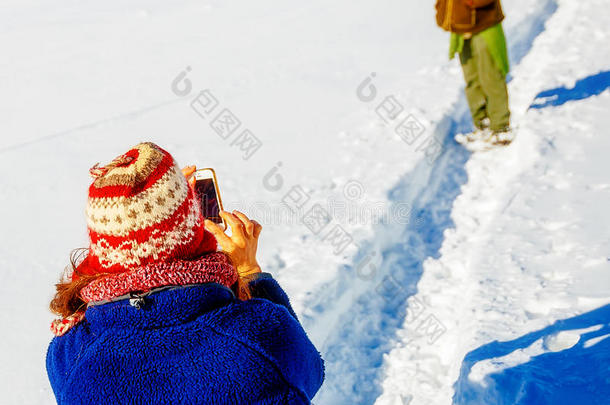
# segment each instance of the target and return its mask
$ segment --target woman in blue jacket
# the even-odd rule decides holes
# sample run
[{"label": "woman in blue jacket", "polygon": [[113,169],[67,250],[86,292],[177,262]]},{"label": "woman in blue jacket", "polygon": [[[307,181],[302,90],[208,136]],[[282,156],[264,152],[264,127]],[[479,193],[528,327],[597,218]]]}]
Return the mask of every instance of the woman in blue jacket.
[{"label": "woman in blue jacket", "polygon": [[52,330],[55,334],[47,354],[47,370],[58,404],[308,404],[324,380],[323,360],[301,326],[284,292],[270,274],[262,272],[255,258],[261,225],[237,211],[221,214],[232,230],[230,238],[218,226],[202,217],[200,203],[195,196],[191,176],[196,168],[188,167],[181,171],[169,153],[152,143],[141,143],[103,167],[95,166],[90,170],[94,180],[89,189],[86,212],[90,246],[80,258],[73,256],[71,272],[57,285],[57,292],[49,307],[62,318],[53,322]]}]

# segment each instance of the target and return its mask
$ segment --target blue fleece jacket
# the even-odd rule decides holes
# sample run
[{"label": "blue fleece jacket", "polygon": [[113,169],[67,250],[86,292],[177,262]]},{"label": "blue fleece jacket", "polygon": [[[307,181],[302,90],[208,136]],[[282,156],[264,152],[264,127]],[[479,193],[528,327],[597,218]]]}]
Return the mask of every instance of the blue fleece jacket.
[{"label": "blue fleece jacket", "polygon": [[286,295],[277,282],[267,272],[249,283],[255,298],[245,301],[237,300],[230,289],[219,284],[211,283],[161,290],[145,297],[143,306],[139,309],[124,300],[89,307],[83,320],[64,335],[53,339],[47,354],[47,370],[58,404],[309,404],[325,378],[323,360],[299,323]]}]

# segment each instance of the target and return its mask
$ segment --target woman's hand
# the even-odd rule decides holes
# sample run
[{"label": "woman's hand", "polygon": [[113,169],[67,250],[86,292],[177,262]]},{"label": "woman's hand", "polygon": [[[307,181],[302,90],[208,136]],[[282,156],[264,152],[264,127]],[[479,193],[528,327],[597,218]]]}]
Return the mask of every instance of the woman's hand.
[{"label": "woman's hand", "polygon": [[[259,237],[262,227],[257,221],[251,220],[244,214],[238,211],[233,211],[233,213],[223,211],[219,214],[231,228],[232,232],[232,236],[230,237],[224,233],[223,229],[213,222],[206,219],[204,223],[206,229],[214,235],[222,249],[228,256],[235,267],[240,277],[262,272],[256,260],[256,253]],[[194,189],[196,179],[193,175],[196,170],[196,166],[193,165],[182,168],[182,172],[191,188]]]},{"label": "woman's hand", "polygon": [[194,165],[190,165],[192,166],[187,166],[181,169],[182,172],[186,179],[190,187],[194,190],[196,180],[194,176],[193,175],[196,170],[196,166]]},{"label": "woman's hand", "polygon": [[256,253],[258,240],[262,227],[257,221],[251,220],[244,214],[238,211],[233,211],[233,213],[223,211],[219,214],[231,228],[232,234],[230,238],[218,225],[211,221],[206,219],[204,223],[206,229],[216,237],[218,243],[222,249],[228,256],[241,278],[261,271],[256,259]]}]

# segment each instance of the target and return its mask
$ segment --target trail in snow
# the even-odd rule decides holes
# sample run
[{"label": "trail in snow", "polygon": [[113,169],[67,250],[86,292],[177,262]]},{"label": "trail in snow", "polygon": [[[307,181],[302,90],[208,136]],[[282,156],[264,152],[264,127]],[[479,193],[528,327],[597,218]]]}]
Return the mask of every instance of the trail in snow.
[{"label": "trail in snow", "polygon": [[[324,325],[337,325],[329,319],[334,315],[338,326],[321,349],[326,362],[327,376],[323,389],[317,397],[316,402],[324,404],[372,404],[380,392],[377,382],[383,354],[389,350],[392,337],[402,324],[406,311],[405,301],[416,291],[416,286],[422,271],[423,260],[436,255],[443,239],[443,230],[452,225],[450,214],[453,199],[459,194],[460,187],[466,180],[464,165],[469,153],[454,143],[452,135],[458,128],[464,129],[469,127],[466,113],[459,123],[449,116],[436,128],[436,136],[444,138],[444,151],[433,166],[424,160],[389,193],[391,203],[409,203],[412,208],[412,224],[405,229],[392,224],[383,225],[376,230],[375,238],[367,243],[367,248],[359,252],[354,265],[344,267],[332,285],[321,289],[319,296],[308,305],[319,311],[314,321]],[[363,263],[371,256],[376,263],[372,269]],[[306,323],[309,329],[317,329],[311,321]],[[340,315],[335,312],[336,307],[343,311]]]},{"label": "trail in snow", "polygon": [[[423,308],[410,309],[409,305],[421,306],[421,303],[408,303],[409,297],[415,295],[425,259],[438,257],[445,230],[454,226],[450,215],[454,199],[460,194],[460,188],[467,180],[465,164],[471,154],[452,140],[456,133],[469,130],[472,126],[466,103],[463,97],[435,128],[435,136],[443,141],[443,154],[431,165],[424,159],[389,192],[388,198],[393,204],[408,203],[412,208],[411,223],[405,228],[391,224],[385,224],[375,229],[375,235],[359,253],[352,264],[341,269],[337,277],[307,304],[315,311],[313,318],[305,320],[307,329],[316,332],[320,325],[333,325],[336,329],[329,333],[321,350],[326,360],[327,376],[325,384],[315,400],[320,404],[372,404],[382,393],[381,384],[383,355],[391,349],[397,331],[414,311],[422,312]],[[543,32],[544,23],[557,8],[555,1],[549,0],[537,6],[536,12],[508,32],[510,54],[515,55],[512,60],[521,60],[530,48],[536,36]],[[445,326],[432,314],[425,314],[417,328],[412,331],[433,343],[444,332]],[[402,402],[409,401],[410,397],[403,397]]]},{"label": "trail in snow", "polygon": [[509,55],[512,66],[518,65],[531,49],[534,39],[540,35],[545,29],[545,23],[556,11],[558,6],[556,0],[543,0],[536,5],[537,9],[530,18],[524,19],[517,25],[510,30],[508,38],[510,49]]},{"label": "trail in snow", "polygon": [[[606,87],[603,77],[610,58],[595,56],[608,40],[607,18],[597,12],[604,2],[578,3],[558,0],[554,7],[542,3],[538,17],[547,20],[528,54],[513,71],[514,79],[510,84],[511,104],[518,128],[516,141],[507,148],[474,155],[465,166],[469,178],[451,212],[457,227],[446,232],[439,258],[426,262],[415,299],[445,324],[448,332],[435,344],[413,339],[408,320],[397,334],[398,342],[384,360],[385,376],[382,395],[376,405],[419,404],[546,404],[603,403],[607,399],[608,351],[606,344],[608,309],[591,310],[609,301],[607,249],[610,233],[598,225],[608,220],[605,208],[610,198],[606,176],[598,172],[608,158],[607,123],[608,91],[596,98]],[[549,89],[569,89],[553,99],[562,104],[562,108],[527,109],[538,96],[543,105]],[[594,86],[583,86],[579,78],[596,78]],[[576,102],[580,95],[588,94],[589,100]],[[487,344],[494,340],[507,340],[503,343]],[[466,359],[460,373],[460,365],[466,354]],[[587,361],[590,369],[582,369]]]}]

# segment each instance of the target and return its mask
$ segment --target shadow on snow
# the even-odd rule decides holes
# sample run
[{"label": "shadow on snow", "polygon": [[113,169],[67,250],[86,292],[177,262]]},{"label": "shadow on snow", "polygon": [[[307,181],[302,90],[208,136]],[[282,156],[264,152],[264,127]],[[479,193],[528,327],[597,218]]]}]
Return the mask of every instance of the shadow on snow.
[{"label": "shadow on snow", "polygon": [[[610,397],[610,327],[610,304],[595,310],[566,320],[560,320],[541,330],[530,333],[508,342],[499,342],[495,341],[477,348],[466,355],[461,368],[460,376],[455,385],[454,404],[466,405],[471,404],[522,404],[550,405],[575,404],[607,404]],[[523,349],[541,339],[546,352],[532,358],[523,364],[488,375],[484,379],[482,384],[469,380],[468,375],[476,363],[483,360],[492,360],[507,355],[516,350]],[[595,326],[599,329],[583,333],[575,345],[564,350],[553,352],[546,347],[547,340],[562,331],[591,328]],[[600,341],[590,341],[595,338]]]},{"label": "shadow on snow", "polygon": [[575,84],[572,88],[561,87],[540,92],[529,107],[535,109],[541,109],[550,106],[559,106],[564,104],[569,101],[581,100],[596,95],[600,94],[610,87],[610,71],[604,71],[579,80]]}]

